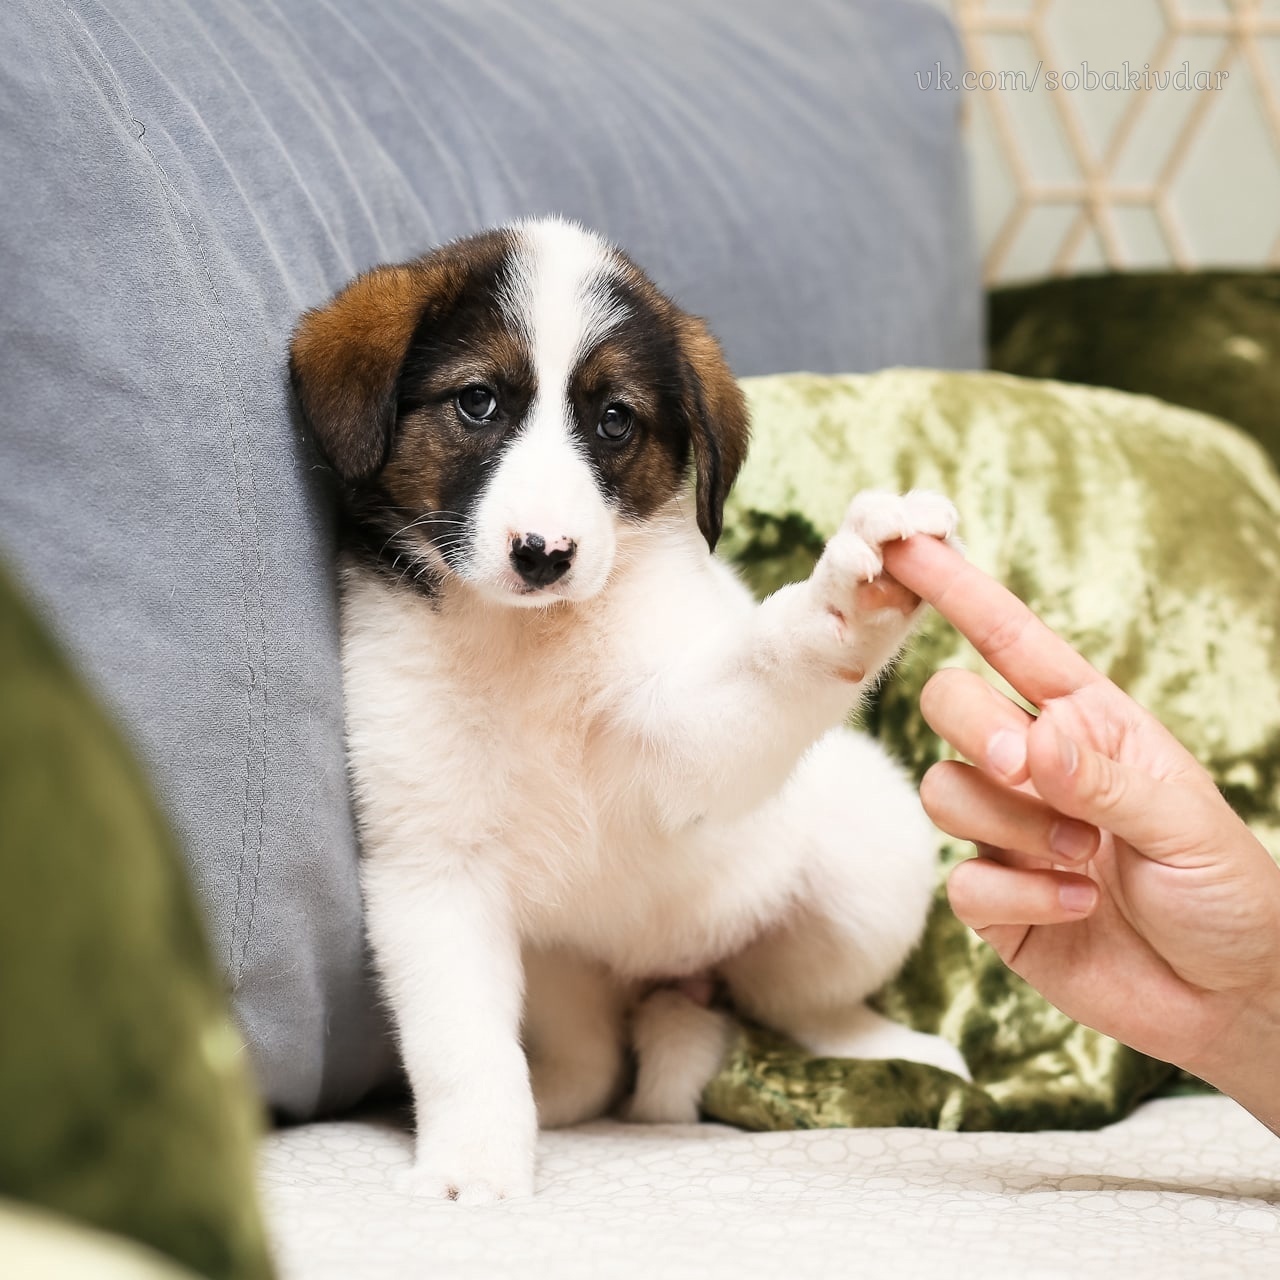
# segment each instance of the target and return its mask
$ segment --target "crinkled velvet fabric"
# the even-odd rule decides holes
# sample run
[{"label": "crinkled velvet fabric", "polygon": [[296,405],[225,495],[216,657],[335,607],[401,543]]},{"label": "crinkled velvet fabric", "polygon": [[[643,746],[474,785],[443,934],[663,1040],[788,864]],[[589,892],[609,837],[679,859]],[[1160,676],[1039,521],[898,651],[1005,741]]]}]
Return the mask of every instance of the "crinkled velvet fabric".
[{"label": "crinkled velvet fabric", "polygon": [[[806,575],[853,493],[864,487],[940,489],[956,500],[969,557],[1014,590],[1091,661],[1163,720],[1207,766],[1239,812],[1275,853],[1280,843],[1280,480],[1258,445],[1218,421],[1156,401],[1112,391],[998,375],[895,370],[871,376],[794,375],[746,380],[756,430],[750,459],[732,497],[725,547],[760,594]],[[875,998],[883,1012],[922,1031],[941,1034],[961,1048],[974,1083],[916,1064],[813,1059],[778,1036],[746,1026],[703,1102],[709,1116],[749,1128],[910,1125],[957,1129],[1092,1128],[1118,1119],[1150,1092],[1176,1084],[1178,1073],[1062,1016],[951,915],[943,886],[946,870],[973,850],[939,835],[939,887],[924,938],[900,976]],[[917,778],[949,752],[918,713],[918,693],[931,672],[945,665],[978,670],[1005,687],[948,624],[931,614],[894,674],[863,713],[862,721]]]},{"label": "crinkled velvet fabric", "polygon": [[[251,1091],[243,1043],[233,1027],[176,845],[126,747],[67,666],[4,572],[0,570],[0,1196],[28,1202],[141,1243],[211,1280],[265,1280],[273,1274],[255,1189],[254,1160],[261,1115]],[[43,1258],[35,1257],[34,1223],[26,1223],[27,1267],[4,1250],[23,1250],[21,1239],[0,1244],[0,1276],[117,1275],[106,1255],[97,1270],[73,1268],[74,1237],[65,1237],[65,1258],[47,1238]],[[20,1223],[0,1213],[0,1234]]]},{"label": "crinkled velvet fabric", "polygon": [[989,366],[1003,372],[1103,386],[1150,395],[1225,419],[1253,435],[1280,460],[1280,271],[1208,271],[1204,272],[1130,273],[1064,278],[995,290],[988,296]]}]

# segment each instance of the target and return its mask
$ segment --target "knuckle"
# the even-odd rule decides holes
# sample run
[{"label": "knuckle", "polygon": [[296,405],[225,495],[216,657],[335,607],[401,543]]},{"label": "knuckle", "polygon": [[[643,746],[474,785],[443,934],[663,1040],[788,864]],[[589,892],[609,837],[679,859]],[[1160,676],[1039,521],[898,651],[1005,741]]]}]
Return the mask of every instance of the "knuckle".
[{"label": "knuckle", "polygon": [[1029,620],[1030,614],[1019,614],[1015,616],[999,618],[988,627],[978,639],[977,647],[989,660],[993,660],[1015,648],[1024,637]]},{"label": "knuckle", "polygon": [[1123,776],[1105,756],[1092,755],[1092,759],[1082,768],[1081,793],[1093,810],[1104,817],[1116,814],[1123,808],[1127,795],[1127,790]]}]

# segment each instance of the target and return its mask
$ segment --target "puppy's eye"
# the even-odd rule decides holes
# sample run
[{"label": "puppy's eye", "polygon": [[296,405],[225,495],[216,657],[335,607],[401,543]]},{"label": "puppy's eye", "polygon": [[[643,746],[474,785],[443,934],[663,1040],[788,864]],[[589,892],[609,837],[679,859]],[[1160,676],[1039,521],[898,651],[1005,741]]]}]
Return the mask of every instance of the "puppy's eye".
[{"label": "puppy's eye", "polygon": [[498,412],[498,402],[496,394],[488,387],[481,384],[475,384],[465,388],[456,395],[455,402],[459,413],[466,421],[476,424],[485,424],[491,422]]},{"label": "puppy's eye", "polygon": [[627,406],[619,403],[612,403],[606,407],[597,426],[597,436],[612,443],[621,443],[631,434],[634,424],[633,414]]}]

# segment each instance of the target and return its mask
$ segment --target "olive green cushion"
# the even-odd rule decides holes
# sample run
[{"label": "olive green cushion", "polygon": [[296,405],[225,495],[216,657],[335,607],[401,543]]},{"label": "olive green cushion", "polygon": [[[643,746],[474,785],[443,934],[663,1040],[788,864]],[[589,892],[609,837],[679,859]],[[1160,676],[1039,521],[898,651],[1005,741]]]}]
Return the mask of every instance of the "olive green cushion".
[{"label": "olive green cushion", "polygon": [[[1215,420],[1150,399],[1104,390],[990,374],[894,371],[868,376],[830,377],[795,375],[746,380],[756,430],[749,462],[732,495],[725,545],[760,594],[807,573],[854,493],[863,487],[939,489],[955,499],[970,559],[1011,587],[1098,666],[1152,710],[1197,754],[1270,848],[1280,847],[1280,480],[1257,445]],[[957,1043],[975,1079],[971,1086],[925,1065],[819,1061],[759,1029],[745,1028],[729,1060],[703,1096],[708,1115],[752,1128],[906,1124],[958,1128],[1089,1127],[1118,1119],[1146,1094],[1171,1082],[1175,1072],[1066,1019],[1000,963],[993,952],[949,913],[941,878],[925,938],[902,974],[877,999],[889,1016]],[[917,777],[949,752],[918,715],[918,694],[928,676],[942,665],[985,669],[971,647],[932,613],[864,720]],[[942,872],[972,849],[939,836]]]},{"label": "olive green cushion", "polygon": [[1220,272],[1123,274],[1061,279],[993,291],[988,302],[989,367],[1024,376],[1052,378],[1143,393],[1221,417],[1249,432],[1280,460],[1280,272]]},{"label": "olive green cushion", "polygon": [[19,599],[11,582],[0,573],[0,1195],[32,1202],[145,1244],[203,1275],[228,1280],[257,1280],[270,1274],[253,1179],[258,1110],[244,1073],[242,1045],[233,1031],[175,847],[129,754]]}]

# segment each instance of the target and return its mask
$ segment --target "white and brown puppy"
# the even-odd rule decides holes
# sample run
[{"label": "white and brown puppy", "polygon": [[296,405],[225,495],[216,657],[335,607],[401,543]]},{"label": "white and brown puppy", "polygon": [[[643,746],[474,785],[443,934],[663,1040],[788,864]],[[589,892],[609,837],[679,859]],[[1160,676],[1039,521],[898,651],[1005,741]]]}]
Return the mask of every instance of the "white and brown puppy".
[{"label": "white and brown puppy", "polygon": [[875,1019],[861,1002],[900,966],[921,931],[932,884],[934,843],[910,785],[874,744],[839,727],[909,634],[916,615],[868,606],[859,588],[881,573],[880,543],[917,532],[950,537],[955,511],[937,495],[860,495],[809,579],[759,604],[713,555],[726,493],[746,454],[745,403],[715,341],[700,321],[680,311],[622,254],[573,224],[536,220],[454,243],[409,264],[372,270],[301,321],[292,346],[293,383],[310,429],[344,486],[348,549],[342,569],[343,646],[350,759],[361,831],[368,931],[415,1097],[419,1136],[411,1183],[420,1193],[473,1202],[532,1192],[536,1130],[602,1115],[630,1091],[634,1119],[688,1120],[725,1047],[722,1016],[690,997],[692,977],[713,974],[740,1010],[820,1051],[924,1058],[963,1071],[954,1049]]}]

